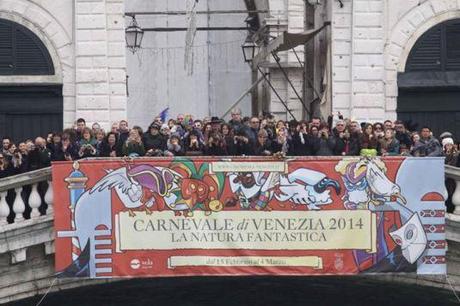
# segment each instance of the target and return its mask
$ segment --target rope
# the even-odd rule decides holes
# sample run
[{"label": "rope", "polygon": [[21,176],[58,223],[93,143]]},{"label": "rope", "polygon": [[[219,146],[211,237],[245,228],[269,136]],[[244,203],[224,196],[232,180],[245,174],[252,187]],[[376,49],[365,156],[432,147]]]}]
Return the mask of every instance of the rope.
[{"label": "rope", "polygon": [[460,305],[460,299],[456,292],[455,288],[454,287],[449,279],[448,275],[446,273],[446,280],[455,296],[457,299],[457,300],[459,303]]},{"label": "rope", "polygon": [[38,303],[37,302],[36,306],[39,306],[43,301],[46,297],[54,285],[57,279],[57,276],[53,281],[50,286],[45,293]]}]

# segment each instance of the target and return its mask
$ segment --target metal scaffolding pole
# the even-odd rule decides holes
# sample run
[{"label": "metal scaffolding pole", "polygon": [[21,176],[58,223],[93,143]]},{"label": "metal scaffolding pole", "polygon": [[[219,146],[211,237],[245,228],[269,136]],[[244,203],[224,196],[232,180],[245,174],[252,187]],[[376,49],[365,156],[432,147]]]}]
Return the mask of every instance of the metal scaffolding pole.
[{"label": "metal scaffolding pole", "polygon": [[287,111],[292,117],[293,119],[297,121],[297,120],[292,112],[288,107],[287,105],[280,96],[270,81],[260,67],[261,66],[257,66],[257,67],[259,71],[262,75],[263,77],[275,94]]},{"label": "metal scaffolding pole", "polygon": [[301,103],[304,109],[310,117],[310,111],[306,106],[303,100],[293,84],[292,83],[287,74],[285,70],[280,63],[280,60],[278,56],[277,57],[273,51],[272,54],[272,55],[276,62],[279,68],[282,72],[285,78],[288,82],[299,100]]}]

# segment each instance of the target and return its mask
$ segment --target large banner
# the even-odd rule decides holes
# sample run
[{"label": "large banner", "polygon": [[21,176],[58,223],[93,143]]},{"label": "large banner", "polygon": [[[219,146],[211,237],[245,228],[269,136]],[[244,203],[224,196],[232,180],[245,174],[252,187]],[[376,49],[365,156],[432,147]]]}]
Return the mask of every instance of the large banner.
[{"label": "large banner", "polygon": [[446,266],[444,161],[439,158],[398,158],[380,159],[358,158],[300,158],[281,160],[254,158],[181,158],[172,159],[98,160],[53,163],[53,177],[56,241],[56,272],[63,277],[87,277],[94,278],[211,275],[338,275],[367,273],[416,272],[420,274],[446,274]]}]

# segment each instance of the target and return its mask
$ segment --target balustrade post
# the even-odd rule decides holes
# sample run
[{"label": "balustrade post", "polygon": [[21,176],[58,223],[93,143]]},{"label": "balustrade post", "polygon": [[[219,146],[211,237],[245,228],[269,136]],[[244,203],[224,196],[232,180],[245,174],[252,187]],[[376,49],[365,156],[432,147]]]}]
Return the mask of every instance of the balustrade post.
[{"label": "balustrade post", "polygon": [[45,194],[44,199],[46,203],[48,206],[46,213],[49,214],[53,213],[53,192],[52,182],[50,181],[48,181],[48,188]]},{"label": "balustrade post", "polygon": [[37,184],[33,184],[31,192],[29,198],[29,204],[32,210],[31,213],[31,218],[34,218],[40,216],[39,208],[41,205],[41,198],[38,192],[37,187],[38,189],[38,184],[36,183]]},{"label": "balustrade post", "polygon": [[1,199],[0,200],[0,225],[4,225],[8,223],[7,218],[10,213],[10,209],[6,200],[7,191],[3,192],[1,192],[0,195]]},{"label": "balustrade post", "polygon": [[15,199],[13,203],[13,210],[16,215],[15,217],[15,221],[19,221],[24,220],[23,214],[25,210],[25,204],[23,200],[21,195],[22,189],[22,187],[17,187],[19,188],[15,188],[14,190],[16,194]]},{"label": "balustrade post", "polygon": [[455,191],[452,196],[452,202],[455,206],[454,214],[459,215],[460,215],[460,180],[456,180],[456,186]]}]

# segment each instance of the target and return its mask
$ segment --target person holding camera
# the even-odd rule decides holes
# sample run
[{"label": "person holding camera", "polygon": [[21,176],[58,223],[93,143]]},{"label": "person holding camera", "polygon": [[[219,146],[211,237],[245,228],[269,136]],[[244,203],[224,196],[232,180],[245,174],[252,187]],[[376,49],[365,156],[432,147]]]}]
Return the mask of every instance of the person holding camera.
[{"label": "person holding camera", "polygon": [[185,139],[185,155],[188,156],[199,156],[203,155],[204,146],[203,145],[199,138],[200,134],[194,129],[192,129],[188,134],[188,135]]},{"label": "person holding camera", "polygon": [[205,154],[208,156],[224,156],[228,155],[225,149],[225,145],[221,135],[219,132],[212,132],[209,136],[207,142],[205,146]]},{"label": "person holding camera", "polygon": [[146,152],[145,153],[145,148],[138,130],[133,128],[129,131],[129,136],[125,142],[122,147],[122,154],[123,156],[134,157],[144,156]]},{"label": "person holding camera", "polygon": [[240,156],[249,156],[254,154],[253,146],[251,144],[249,138],[244,129],[239,129],[234,137],[234,147],[235,155]]},{"label": "person holding camera", "polygon": [[359,156],[361,148],[360,139],[360,134],[356,131],[350,132],[347,128],[343,120],[339,120],[336,124],[336,126],[333,131],[333,135],[335,143],[334,154],[338,156]]},{"label": "person holding camera", "polygon": [[80,141],[79,142],[79,149],[78,154],[80,158],[85,158],[96,157],[97,153],[96,146],[96,141],[92,135],[92,131],[89,127],[85,127],[82,132],[82,137]]},{"label": "person holding camera", "polygon": [[183,148],[179,135],[175,134],[172,134],[168,140],[167,143],[167,149],[163,155],[171,157],[176,156],[183,156],[184,154]]},{"label": "person holding camera", "polygon": [[329,133],[329,129],[326,123],[321,123],[316,142],[314,144],[314,151],[316,156],[333,156],[334,154],[334,149],[336,145],[335,138]]},{"label": "person holding camera", "polygon": [[308,122],[301,122],[299,126],[299,130],[293,134],[292,139],[292,149],[291,147],[292,155],[297,156],[312,156],[314,153],[314,145],[317,138],[309,134],[308,129]]}]

